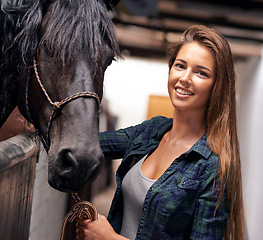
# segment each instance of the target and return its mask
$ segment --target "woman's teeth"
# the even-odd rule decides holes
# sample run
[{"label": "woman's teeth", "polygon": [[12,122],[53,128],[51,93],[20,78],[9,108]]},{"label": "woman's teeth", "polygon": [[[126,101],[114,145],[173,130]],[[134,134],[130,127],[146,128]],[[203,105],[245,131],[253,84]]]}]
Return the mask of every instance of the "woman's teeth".
[{"label": "woman's teeth", "polygon": [[189,91],[184,90],[179,88],[176,89],[176,90],[179,94],[186,95],[193,95],[193,93]]}]

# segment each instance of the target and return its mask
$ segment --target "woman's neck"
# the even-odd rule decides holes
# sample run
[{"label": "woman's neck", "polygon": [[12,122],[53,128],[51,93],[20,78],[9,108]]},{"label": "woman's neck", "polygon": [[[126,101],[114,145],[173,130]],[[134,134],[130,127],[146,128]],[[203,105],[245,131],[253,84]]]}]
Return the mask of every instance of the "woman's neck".
[{"label": "woman's neck", "polygon": [[170,132],[170,137],[173,139],[186,139],[184,140],[190,139],[194,139],[192,138],[199,139],[205,132],[205,127],[204,116],[199,114],[191,113],[189,114],[175,111],[174,113],[173,122],[173,126]]}]

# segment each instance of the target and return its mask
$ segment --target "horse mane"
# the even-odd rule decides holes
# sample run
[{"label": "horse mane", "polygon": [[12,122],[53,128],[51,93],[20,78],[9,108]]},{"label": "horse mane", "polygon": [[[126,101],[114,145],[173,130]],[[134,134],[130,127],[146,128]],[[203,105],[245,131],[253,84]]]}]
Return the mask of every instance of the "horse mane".
[{"label": "horse mane", "polygon": [[17,85],[20,74],[21,67],[20,66],[20,59],[21,53],[17,47],[13,44],[14,36],[18,34],[19,23],[22,18],[19,8],[12,8],[12,2],[5,0],[1,0],[0,23],[0,84],[0,126],[2,125],[10,113],[16,105]]},{"label": "horse mane", "polygon": [[[20,6],[14,6],[11,11],[18,12],[23,16],[19,23],[21,30],[16,38],[20,47],[23,58],[26,62],[30,62],[36,54],[39,44],[45,42],[48,49],[64,63],[66,63],[71,59],[78,56],[80,52],[88,46],[87,51],[92,61],[98,63],[100,52],[98,51],[101,47],[103,43],[103,39],[107,39],[110,46],[116,55],[119,55],[118,43],[116,38],[114,26],[108,13],[104,2],[100,0],[64,0],[50,1],[46,0],[38,1],[31,1],[29,5],[27,0],[19,0]],[[41,38],[41,23],[48,10],[51,20],[47,21],[44,35]]]},{"label": "horse mane", "polygon": [[[27,67],[32,65],[32,59],[36,56],[38,47],[41,43],[45,43],[46,47],[64,64],[68,64],[73,61],[85,49],[93,63],[93,70],[95,73],[99,66],[100,56],[100,50],[106,40],[115,55],[120,56],[114,25],[107,11],[107,6],[109,9],[109,2],[100,0],[1,0],[0,23],[0,42],[1,46],[0,57],[0,75],[1,79],[0,90],[1,104],[6,101],[8,92],[5,91],[6,87],[12,88],[14,92],[18,81],[24,81],[25,76],[24,71]],[[45,33],[41,33],[41,25],[43,18],[48,13],[51,20],[45,23]]]}]

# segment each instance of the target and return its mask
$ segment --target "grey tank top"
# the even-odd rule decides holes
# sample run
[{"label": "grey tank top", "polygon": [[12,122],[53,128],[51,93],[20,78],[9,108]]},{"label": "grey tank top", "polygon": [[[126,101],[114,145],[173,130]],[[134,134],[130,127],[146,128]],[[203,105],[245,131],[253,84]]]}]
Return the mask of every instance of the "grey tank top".
[{"label": "grey tank top", "polygon": [[142,164],[147,156],[144,156],[141,160],[134,165],[128,172],[123,179],[122,188],[124,207],[123,217],[122,222],[122,226],[120,234],[125,237],[132,240],[136,238],[137,231],[140,219],[144,201],[146,195],[148,190],[156,180],[149,179],[142,173],[141,168]]}]

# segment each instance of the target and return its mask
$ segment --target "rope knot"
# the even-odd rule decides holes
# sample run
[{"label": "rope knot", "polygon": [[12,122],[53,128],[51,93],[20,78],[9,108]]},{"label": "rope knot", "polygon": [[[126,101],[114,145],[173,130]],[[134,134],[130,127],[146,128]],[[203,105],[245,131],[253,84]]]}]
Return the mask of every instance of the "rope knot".
[{"label": "rope knot", "polygon": [[52,104],[54,109],[57,110],[59,110],[61,105],[60,102],[53,102]]}]

